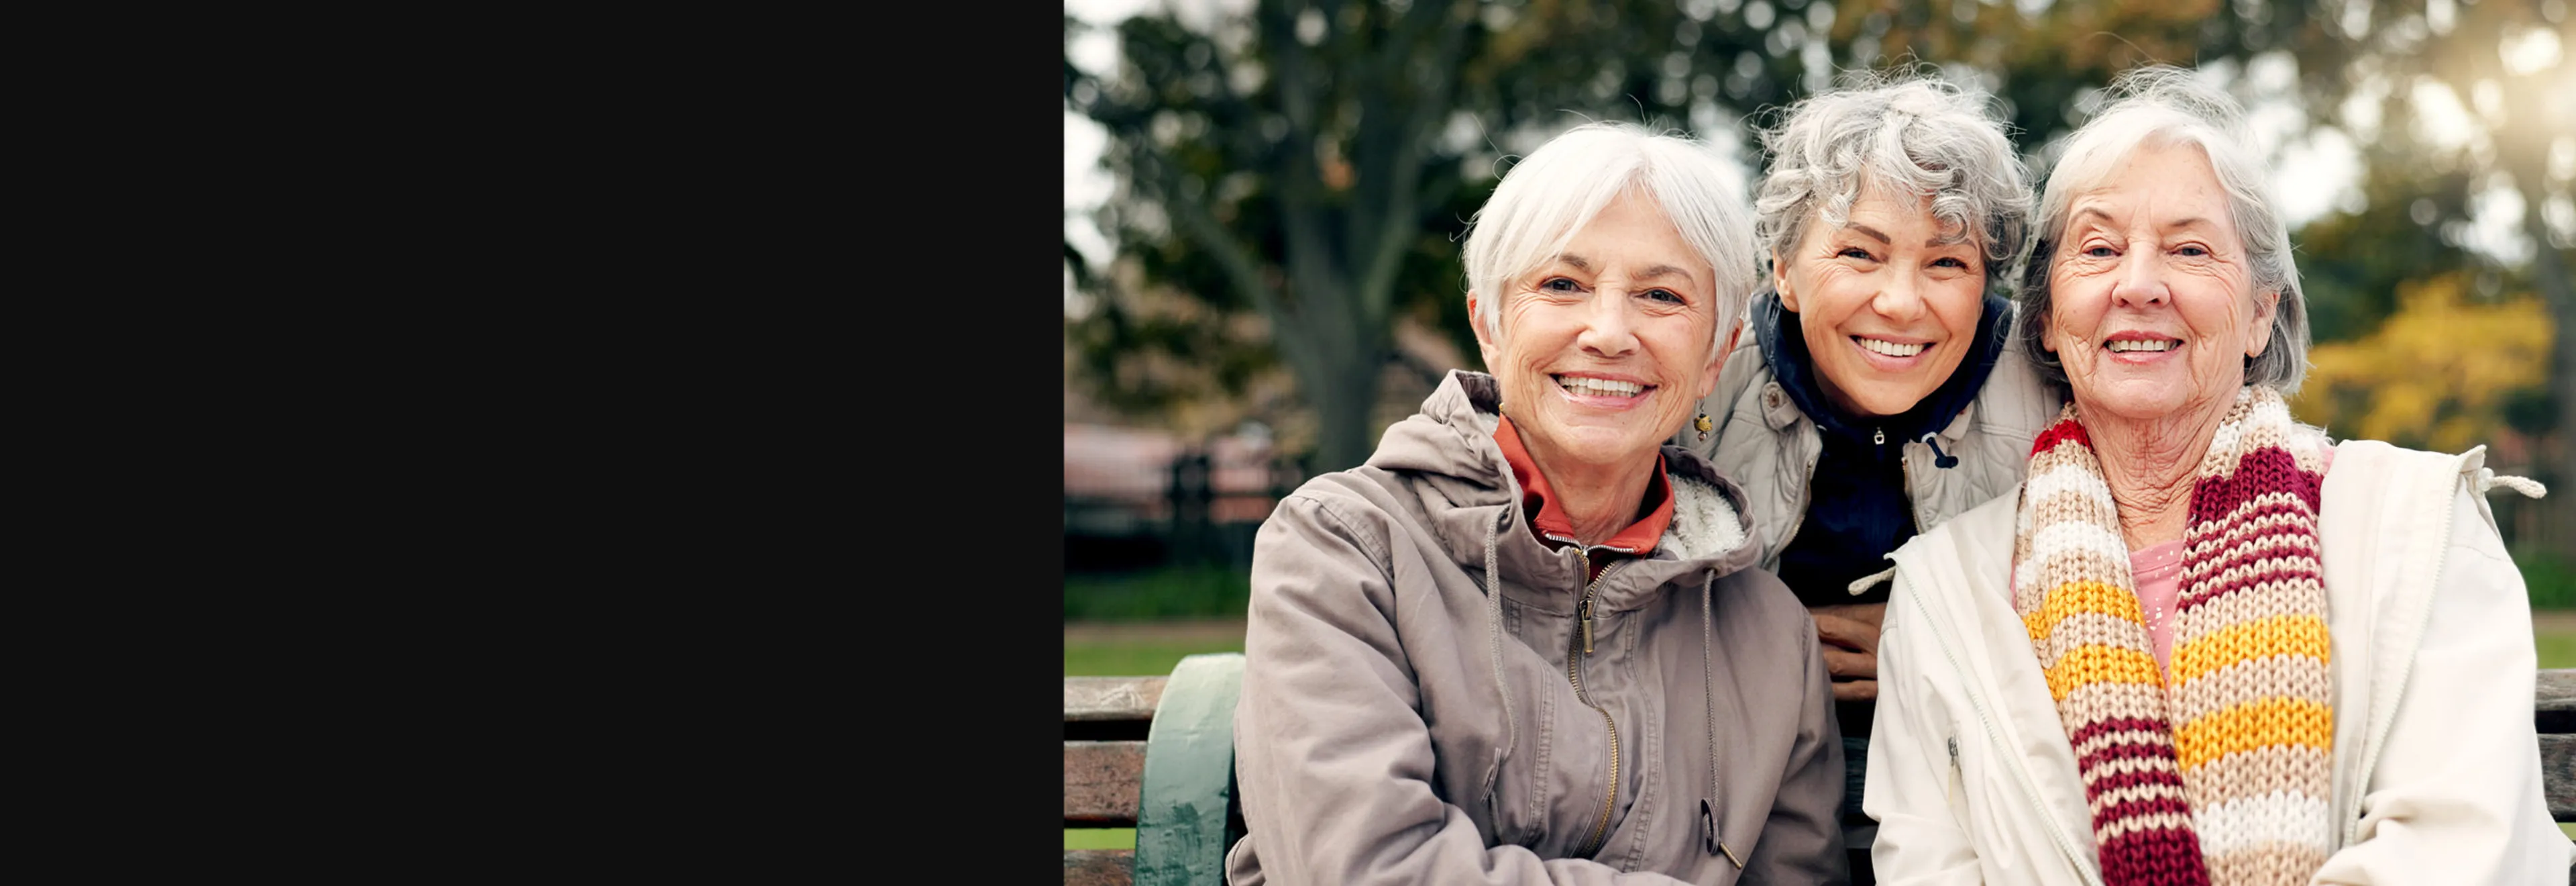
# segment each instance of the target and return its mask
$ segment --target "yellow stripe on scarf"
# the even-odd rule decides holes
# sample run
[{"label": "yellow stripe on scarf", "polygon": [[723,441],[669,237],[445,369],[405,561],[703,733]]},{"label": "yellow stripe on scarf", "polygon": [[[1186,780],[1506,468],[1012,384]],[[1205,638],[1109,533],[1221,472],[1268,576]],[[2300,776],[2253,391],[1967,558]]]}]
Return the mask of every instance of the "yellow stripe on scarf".
[{"label": "yellow stripe on scarf", "polygon": [[2176,755],[2180,767],[2187,772],[2228,754],[2274,746],[2295,745],[2331,752],[2332,709],[2312,701],[2278,698],[2261,700],[2227,708],[2181,725],[2175,732]]},{"label": "yellow stripe on scarf", "polygon": [[2264,618],[2228,627],[2177,645],[2172,654],[2175,683],[2180,685],[2232,664],[2264,656],[2289,655],[2313,658],[2321,664],[2330,662],[2330,635],[2323,619],[2312,615],[2283,615]]},{"label": "yellow stripe on scarf", "polygon": [[2044,641],[2055,626],[2068,617],[2084,613],[2100,613],[2143,626],[2143,617],[2135,594],[2106,583],[2079,580],[2061,585],[2047,594],[2039,610],[2024,617],[2026,627],[2033,642]]},{"label": "yellow stripe on scarf", "polygon": [[2155,660],[2146,652],[2098,644],[2085,644],[2068,651],[2058,659],[2055,665],[2044,670],[2044,676],[2054,700],[2062,702],[2074,690],[2088,684],[2129,684],[2161,687],[2164,682]]}]

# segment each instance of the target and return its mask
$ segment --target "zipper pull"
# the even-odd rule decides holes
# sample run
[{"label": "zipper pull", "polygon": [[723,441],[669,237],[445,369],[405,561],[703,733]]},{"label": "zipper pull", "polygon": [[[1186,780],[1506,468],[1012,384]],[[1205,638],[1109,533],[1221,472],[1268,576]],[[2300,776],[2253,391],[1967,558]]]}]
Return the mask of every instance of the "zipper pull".
[{"label": "zipper pull", "polygon": [[1591,601],[1587,598],[1579,604],[1579,615],[1583,640],[1583,651],[1587,656],[1594,653],[1594,624]]},{"label": "zipper pull", "polygon": [[1731,862],[1740,871],[1744,865],[1723,842],[1718,834],[1712,801],[1704,798],[1700,803],[1700,816],[1704,829],[1704,841],[1710,855],[1721,855]]},{"label": "zipper pull", "polygon": [[1874,428],[1873,435],[1873,444],[1879,446],[1883,446],[1885,441],[1885,436],[1883,428]]}]

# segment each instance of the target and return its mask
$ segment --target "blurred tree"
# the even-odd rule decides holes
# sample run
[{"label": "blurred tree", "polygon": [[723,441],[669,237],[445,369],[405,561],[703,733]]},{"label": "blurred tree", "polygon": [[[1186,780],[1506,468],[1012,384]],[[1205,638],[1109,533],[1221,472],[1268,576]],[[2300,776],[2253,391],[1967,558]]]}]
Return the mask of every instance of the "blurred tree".
[{"label": "blurred tree", "polygon": [[[1149,409],[1165,395],[1115,367],[1174,353],[1215,368],[1190,383],[1225,390],[1284,362],[1317,426],[1315,470],[1347,469],[1365,459],[1379,429],[1368,421],[1399,317],[1438,327],[1472,355],[1456,241],[1509,157],[1584,117],[1628,119],[1742,140],[1745,124],[1829,82],[1836,70],[1921,62],[1997,93],[2021,146],[2042,170],[2050,140],[2081,120],[2099,86],[2120,70],[2151,62],[2238,65],[2264,55],[2293,57],[2313,122],[2336,122],[2354,88],[2443,76],[2475,105],[2495,75],[2512,79],[2492,121],[2499,165],[2508,152],[2541,172],[2513,179],[2562,195],[2545,171],[2554,133],[2546,105],[2514,84],[2566,75],[2563,60],[2534,69],[2536,27],[2559,21],[2564,0],[2491,0],[2455,9],[2445,0],[2182,0],[2152,5],[2093,0],[1904,3],[1893,0],[1756,0],[1443,2],[1439,0],[1252,0],[1241,14],[1202,4],[1151,10],[1116,24],[1117,70],[1084,71],[1069,49],[1089,26],[1067,15],[1066,106],[1104,126],[1117,192],[1098,216],[1131,273],[1102,272],[1068,246],[1066,260],[1089,295],[1087,312],[1068,311],[1068,344],[1091,369],[1075,380]],[[2454,241],[2414,275],[2357,270],[2350,292],[2388,285],[2330,311],[2339,334],[2362,334],[2393,309],[2394,280],[2445,269]],[[2376,255],[2415,231],[2353,224],[2353,249]],[[2566,325],[2563,271],[2538,270],[2542,293]],[[1146,290],[1206,307],[1198,312],[1146,309]],[[2465,217],[2467,198],[2438,197],[2436,227]],[[2526,227],[2546,233],[2541,199],[2527,199]],[[2468,177],[2430,190],[2466,195],[2476,183]],[[2451,10],[2441,29],[2424,24],[2434,5]],[[1220,321],[1227,315],[1259,316],[1259,330]],[[2388,101],[2402,105],[2414,91],[2387,88]]]},{"label": "blurred tree", "polygon": [[2545,305],[2526,288],[2483,304],[2471,295],[2477,271],[2463,269],[2397,285],[2398,310],[2373,333],[2353,340],[2319,344],[2311,350],[2312,371],[2292,406],[2303,420],[2326,426],[2339,436],[2388,440],[2397,445],[2457,453],[2492,440],[2507,425],[2505,410],[2523,392],[2546,384],[2546,360],[2553,336],[2553,322]]},{"label": "blurred tree", "polygon": [[[2308,242],[2303,252],[2322,255],[2330,244],[2345,263],[2367,263],[2391,255],[2425,252],[2425,238],[2456,248],[2471,217],[2470,198],[2501,182],[2523,205],[2512,226],[2533,250],[2520,275],[2530,280],[2555,329],[2576,329],[2576,292],[2569,281],[2576,217],[2552,224],[2548,206],[2569,210],[2576,162],[2576,62],[2571,64],[2567,0],[2341,0],[2321,3],[2315,26],[2292,31],[2283,47],[2296,57],[2310,112],[2350,132],[2364,145],[2375,177],[2412,178],[2429,186],[2401,204],[2417,230],[2386,223],[2380,234],[2347,228],[2342,243]],[[2565,423],[2576,414],[2576,335],[2557,335],[2537,361],[2546,367],[2546,398],[2516,392],[2509,416],[2524,427],[2546,426],[2540,479],[2565,489],[2576,482],[2576,434]],[[2553,512],[2560,554],[2576,553],[2576,497],[2561,493],[2539,504]],[[2421,279],[2445,272],[2447,261],[2435,259],[2408,276]],[[2350,301],[2338,308],[2367,308],[2367,302]],[[2435,141],[2458,146],[2428,150]],[[2361,320],[2366,310],[2337,320]]]}]

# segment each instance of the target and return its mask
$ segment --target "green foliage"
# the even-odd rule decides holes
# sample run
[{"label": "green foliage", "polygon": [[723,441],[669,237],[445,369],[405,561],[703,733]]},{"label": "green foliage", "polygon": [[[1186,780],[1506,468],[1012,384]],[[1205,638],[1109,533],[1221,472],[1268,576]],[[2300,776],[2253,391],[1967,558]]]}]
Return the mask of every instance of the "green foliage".
[{"label": "green foliage", "polygon": [[[1244,615],[1249,596],[1248,574],[1240,568],[1208,567],[1174,567],[1134,572],[1107,574],[1066,574],[1064,581],[1064,617],[1066,621],[1124,621],[1187,618],[1239,618]],[[1137,673],[1166,673],[1169,665],[1161,669]]]},{"label": "green foliage", "polygon": [[1239,636],[1230,638],[1146,638],[1089,642],[1065,641],[1064,664],[1066,676],[1149,676],[1169,674],[1182,659],[1192,655],[1243,651],[1243,639]]},{"label": "green foliage", "polygon": [[[2515,552],[2514,559],[2523,576],[2532,608],[2536,610],[2576,610],[2576,563],[2565,556],[2536,548]],[[2555,667],[2576,667],[2576,634],[2563,639],[2570,654],[2570,663]]]}]

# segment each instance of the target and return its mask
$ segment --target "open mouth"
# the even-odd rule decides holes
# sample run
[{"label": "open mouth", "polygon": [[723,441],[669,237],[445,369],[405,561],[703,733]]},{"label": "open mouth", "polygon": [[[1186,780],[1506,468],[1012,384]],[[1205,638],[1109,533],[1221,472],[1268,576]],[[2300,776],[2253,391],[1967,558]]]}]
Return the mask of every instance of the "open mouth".
[{"label": "open mouth", "polygon": [[2130,338],[2109,340],[2105,344],[2105,349],[2114,352],[2162,352],[2178,348],[2181,342],[2177,339],[2157,338]]},{"label": "open mouth", "polygon": [[1555,375],[1553,377],[1565,391],[1579,395],[1631,397],[1640,395],[1653,386],[1635,382],[1583,376]]},{"label": "open mouth", "polygon": [[1920,353],[1929,347],[1929,342],[1901,343],[1862,336],[1852,336],[1852,339],[1862,347],[1873,352],[1894,357],[1909,357]]}]

